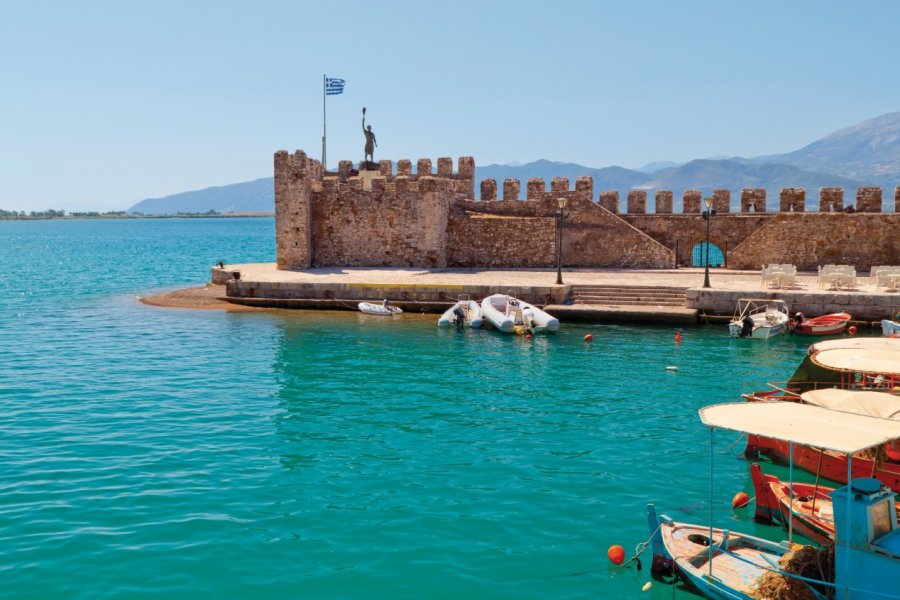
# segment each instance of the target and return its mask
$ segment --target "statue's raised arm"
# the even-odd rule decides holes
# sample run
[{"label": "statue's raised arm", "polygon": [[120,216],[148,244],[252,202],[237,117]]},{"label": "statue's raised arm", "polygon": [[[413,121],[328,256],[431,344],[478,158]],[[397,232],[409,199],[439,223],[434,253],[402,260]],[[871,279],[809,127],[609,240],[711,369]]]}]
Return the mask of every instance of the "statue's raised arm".
[{"label": "statue's raised arm", "polygon": [[364,106],[362,109],[362,128],[365,135],[366,128],[365,125],[365,117],[366,109]]}]

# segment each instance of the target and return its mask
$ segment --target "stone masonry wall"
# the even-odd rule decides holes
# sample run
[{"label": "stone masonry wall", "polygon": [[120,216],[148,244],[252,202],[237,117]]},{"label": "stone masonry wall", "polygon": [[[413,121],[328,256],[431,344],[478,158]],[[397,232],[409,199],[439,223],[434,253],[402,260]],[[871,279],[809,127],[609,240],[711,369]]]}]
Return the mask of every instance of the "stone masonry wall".
[{"label": "stone masonry wall", "polygon": [[826,264],[846,264],[855,265],[858,271],[867,272],[873,264],[886,265],[900,264],[900,218],[898,214],[848,213],[784,213],[776,215],[734,249],[730,254],[729,267],[739,269],[759,269],[763,265],[771,263],[792,263],[802,270],[815,270],[818,266]]},{"label": "stone masonry wall", "polygon": [[[396,176],[389,161],[379,161],[376,170],[357,172],[349,161],[339,161],[338,173],[323,173],[320,164],[299,151],[291,155],[282,150],[275,154],[276,257],[279,270],[329,266],[504,267],[555,267],[559,197],[568,198],[562,232],[563,264],[568,267],[628,267],[663,268],[690,263],[692,247],[706,239],[706,224],[699,213],[705,208],[700,190],[684,191],[682,213],[674,215],[672,191],[656,190],[654,212],[648,213],[645,189],[628,192],[626,214],[619,215],[619,191],[601,191],[599,202],[593,202],[594,180],[579,176],[572,190],[568,177],[532,178],[526,182],[527,199],[519,199],[523,183],[513,178],[502,181],[502,191],[495,180],[480,181],[481,201],[474,201],[474,159],[462,156],[454,173],[452,159],[439,157],[433,171],[431,159],[416,160],[416,174],[409,159],[398,160]],[[899,264],[900,216],[893,212],[881,213],[881,188],[860,188],[856,195],[856,212],[843,212],[843,189],[821,188],[818,212],[804,212],[805,189],[788,187],[780,193],[781,212],[766,213],[764,189],[742,189],[739,213],[730,213],[730,190],[716,190],[711,194],[717,214],[709,223],[710,240],[725,252],[727,267],[757,269],[766,262],[791,262],[805,270],[829,263],[849,263],[864,271],[873,264]],[[900,186],[892,196],[900,198]]]}]

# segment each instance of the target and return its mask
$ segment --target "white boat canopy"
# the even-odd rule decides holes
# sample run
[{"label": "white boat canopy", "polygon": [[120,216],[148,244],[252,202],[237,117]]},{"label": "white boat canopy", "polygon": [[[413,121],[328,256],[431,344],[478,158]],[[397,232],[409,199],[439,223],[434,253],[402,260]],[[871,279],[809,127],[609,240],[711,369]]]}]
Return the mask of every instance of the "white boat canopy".
[{"label": "white boat canopy", "polygon": [[822,351],[838,349],[877,350],[900,352],[900,338],[887,338],[883,337],[879,338],[853,337],[823,341],[811,345],[809,349],[809,354],[815,354]]},{"label": "white boat canopy", "polygon": [[883,350],[835,349],[818,351],[810,356],[812,362],[819,366],[830,370],[837,371],[891,375],[900,375],[900,352]]},{"label": "white boat canopy", "polygon": [[844,453],[853,453],[900,438],[900,421],[890,420],[841,412],[794,402],[742,402],[711,405],[699,410],[701,421],[708,426],[721,428]]},{"label": "white boat canopy", "polygon": [[801,394],[801,399],[806,403],[836,411],[865,415],[886,419],[892,419],[900,421],[900,397],[889,393],[873,391],[862,391],[834,388],[807,391]]}]

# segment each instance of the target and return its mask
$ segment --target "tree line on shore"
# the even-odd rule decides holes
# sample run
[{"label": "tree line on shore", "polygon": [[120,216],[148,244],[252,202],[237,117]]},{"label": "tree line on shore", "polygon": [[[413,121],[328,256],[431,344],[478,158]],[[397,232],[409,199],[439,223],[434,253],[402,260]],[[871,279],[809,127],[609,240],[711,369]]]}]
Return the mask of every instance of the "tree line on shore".
[{"label": "tree line on shore", "polygon": [[203,212],[181,212],[170,214],[146,214],[138,212],[116,211],[101,212],[97,211],[71,211],[50,209],[42,211],[20,211],[0,209],[0,219],[11,220],[25,219],[25,220],[48,219],[79,218],[149,218],[172,217],[207,217],[224,216],[215,210]]}]

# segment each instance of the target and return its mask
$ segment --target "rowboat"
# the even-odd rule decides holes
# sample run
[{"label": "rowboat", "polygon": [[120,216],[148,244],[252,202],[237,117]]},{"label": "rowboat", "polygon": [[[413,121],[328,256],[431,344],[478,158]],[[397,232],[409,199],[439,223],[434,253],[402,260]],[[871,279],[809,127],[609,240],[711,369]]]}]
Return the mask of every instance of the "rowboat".
[{"label": "rowboat", "polygon": [[523,334],[531,332],[556,331],[559,327],[559,320],[533,305],[507,294],[494,294],[483,299],[481,305],[484,317],[499,330],[506,333],[512,333]]},{"label": "rowboat", "polygon": [[654,575],[661,576],[678,573],[693,585],[701,594],[711,598],[751,600],[755,597],[752,590],[755,583],[770,569],[777,568],[778,560],[791,549],[790,545],[730,531],[706,526],[677,522],[664,514],[658,514],[653,504],[648,504],[647,509],[648,525],[652,533],[653,559],[651,570]]},{"label": "rowboat", "polygon": [[455,325],[459,327],[480,327],[482,324],[483,313],[481,307],[476,301],[468,299],[461,299],[443,313],[438,322],[438,326],[444,326]]},{"label": "rowboat", "polygon": [[803,319],[799,325],[794,325],[792,332],[797,335],[823,336],[828,335],[835,335],[843,333],[852,317],[848,312],[839,312],[825,315],[809,319]]},{"label": "rowboat", "polygon": [[[864,599],[888,597],[900,588],[900,533],[893,493],[875,480],[866,477],[852,480],[851,484],[831,492],[835,529],[833,582],[788,572],[785,568],[788,549],[806,549],[791,543],[793,518],[789,512],[789,541],[778,544],[766,540],[713,527],[715,508],[712,492],[709,501],[710,521],[708,526],[679,523],[664,515],[657,515],[654,505],[648,505],[648,521],[653,551],[653,572],[658,575],[676,572],[704,595],[715,599],[744,600],[762,597],[760,587],[772,577],[787,579],[814,598],[834,597]],[[701,421],[710,428],[712,445],[716,430],[723,429],[776,439],[792,446],[797,443],[847,455],[848,462],[855,453],[900,437],[900,422],[847,413],[791,402],[731,403],[704,407],[700,411]]]},{"label": "rowboat", "polygon": [[737,337],[757,339],[768,339],[774,336],[786,333],[789,313],[786,303],[782,300],[766,299],[739,299],[736,305],[735,313],[729,324],[729,330],[732,337]]},{"label": "rowboat", "polygon": [[755,463],[749,466],[755,494],[755,520],[759,523],[788,525],[792,520],[793,530],[821,545],[833,544],[835,534],[834,509],[831,495],[835,488],[812,484],[795,482],[791,484],[783,482],[776,476],[763,473],[759,465]]},{"label": "rowboat", "polygon": [[365,302],[361,302],[357,305],[360,311],[366,314],[385,316],[398,315],[402,314],[404,312],[400,308],[386,303],[387,301],[380,304]]}]

